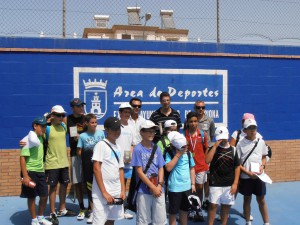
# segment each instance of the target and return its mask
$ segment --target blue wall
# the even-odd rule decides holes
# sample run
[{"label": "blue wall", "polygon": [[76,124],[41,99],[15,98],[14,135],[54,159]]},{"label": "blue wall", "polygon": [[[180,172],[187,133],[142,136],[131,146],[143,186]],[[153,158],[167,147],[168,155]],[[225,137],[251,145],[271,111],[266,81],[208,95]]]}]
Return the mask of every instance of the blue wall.
[{"label": "blue wall", "polygon": [[[96,54],[63,53],[13,52],[0,50],[0,78],[1,86],[0,93],[3,105],[0,111],[1,124],[0,129],[0,149],[17,148],[19,140],[31,129],[31,121],[36,117],[50,110],[52,106],[58,104],[63,105],[67,112],[71,112],[69,105],[70,99],[74,97],[73,73],[74,67],[114,68],[153,68],[176,69],[215,69],[228,71],[228,127],[231,132],[240,127],[241,116],[245,112],[254,113],[259,126],[259,131],[266,140],[276,140],[299,139],[298,129],[300,125],[300,92],[299,88],[300,80],[300,59],[268,58],[208,57],[157,55]],[[183,52],[227,53],[254,54],[300,55],[300,48],[294,47],[280,47],[241,45],[222,45],[199,43],[154,42],[132,41],[73,39],[42,39],[20,38],[0,38],[0,48],[27,48],[105,50],[125,50]],[[152,80],[153,85],[159,84],[160,80]],[[188,105],[187,110],[193,109]]]}]

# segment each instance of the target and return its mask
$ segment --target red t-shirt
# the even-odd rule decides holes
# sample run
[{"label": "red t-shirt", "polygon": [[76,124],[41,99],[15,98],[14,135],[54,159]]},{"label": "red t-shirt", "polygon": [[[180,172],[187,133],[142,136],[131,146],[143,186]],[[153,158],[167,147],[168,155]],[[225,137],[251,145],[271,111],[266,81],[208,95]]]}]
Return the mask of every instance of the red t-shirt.
[{"label": "red t-shirt", "polygon": [[[202,139],[200,130],[198,128],[197,131],[197,136],[191,137],[189,132],[190,131],[186,130],[186,138],[188,142],[188,146],[189,150],[192,154],[195,162],[195,172],[197,173],[207,171],[209,168],[208,164],[205,161],[205,151],[206,151],[208,147],[208,142],[207,135],[204,131],[204,143],[202,143]],[[204,150],[203,148],[204,146]]]}]

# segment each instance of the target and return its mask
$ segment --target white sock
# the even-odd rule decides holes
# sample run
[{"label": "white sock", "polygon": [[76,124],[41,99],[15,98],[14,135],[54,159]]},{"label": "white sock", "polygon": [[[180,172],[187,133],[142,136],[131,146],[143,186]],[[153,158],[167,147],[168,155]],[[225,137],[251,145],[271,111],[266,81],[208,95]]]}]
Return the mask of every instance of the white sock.
[{"label": "white sock", "polygon": [[39,219],[36,218],[32,219],[32,222],[37,222],[38,220]]},{"label": "white sock", "polygon": [[40,216],[37,217],[38,221],[40,221],[45,217],[43,216],[44,215]]},{"label": "white sock", "polygon": [[246,225],[252,225],[251,221],[247,221],[249,222],[246,222]]},{"label": "white sock", "polygon": [[264,223],[264,225],[270,225],[270,223]]}]

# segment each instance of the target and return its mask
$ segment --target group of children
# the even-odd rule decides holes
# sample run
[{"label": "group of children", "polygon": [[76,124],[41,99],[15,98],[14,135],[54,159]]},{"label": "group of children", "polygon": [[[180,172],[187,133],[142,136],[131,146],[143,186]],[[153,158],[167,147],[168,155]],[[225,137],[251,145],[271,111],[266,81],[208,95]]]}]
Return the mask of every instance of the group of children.
[{"label": "group of children", "polygon": [[[176,225],[176,217],[179,213],[180,224],[188,225],[188,212],[191,207],[190,196],[198,196],[201,204],[203,197],[203,186],[207,178],[207,173],[209,169],[209,195],[208,224],[213,225],[218,205],[221,205],[221,219],[223,225],[227,224],[229,210],[234,201],[238,190],[244,197],[244,212],[247,225],[251,224],[250,217],[250,206],[252,193],[256,195],[259,206],[265,225],[269,224],[268,214],[264,197],[266,193],[266,185],[256,176],[263,173],[266,163],[266,150],[264,142],[257,133],[257,124],[252,114],[245,114],[242,122],[243,128],[239,135],[238,140],[236,134],[234,144],[228,141],[229,133],[226,127],[218,127],[215,132],[216,141],[212,147],[208,149],[208,135],[199,129],[198,124],[197,114],[193,112],[187,113],[185,134],[178,133],[176,121],[167,120],[164,125],[164,134],[158,143],[154,145],[153,140],[158,126],[149,120],[143,120],[139,126],[139,134],[133,134],[141,139],[137,144],[133,145],[134,140],[125,135],[131,132],[127,126],[132,105],[124,104],[120,106],[120,118],[110,117],[104,121],[105,133],[97,130],[97,117],[92,114],[85,115],[85,132],[81,133],[78,139],[77,149],[82,161],[82,167],[87,189],[88,199],[93,211],[88,221],[96,225],[112,225],[115,220],[124,219],[124,206],[123,202],[126,198],[125,179],[130,178],[132,167],[136,173],[136,180],[142,180],[141,184],[137,191],[137,200],[136,225],[153,224],[163,225],[167,223],[166,206],[166,193],[169,201],[169,225]],[[26,145],[22,147],[20,160],[22,176],[22,190],[21,197],[28,197],[28,207],[32,217],[32,225],[44,224],[48,225],[55,224],[55,220],[47,220],[43,215],[46,205],[48,193],[43,159],[44,155],[43,142],[45,141],[47,121],[43,116],[35,119],[32,123],[33,130],[23,139]],[[35,199],[38,195],[40,199],[38,215],[36,217]],[[200,221],[205,221],[200,211],[198,215]],[[253,166],[259,166],[259,171],[254,172]],[[30,187],[32,181],[36,184],[34,188]],[[53,179],[56,184],[62,180]],[[124,135],[125,140],[120,139],[120,135]],[[50,187],[50,197],[54,190]],[[64,130],[63,126],[58,128]],[[51,152],[46,158],[51,156]]]}]

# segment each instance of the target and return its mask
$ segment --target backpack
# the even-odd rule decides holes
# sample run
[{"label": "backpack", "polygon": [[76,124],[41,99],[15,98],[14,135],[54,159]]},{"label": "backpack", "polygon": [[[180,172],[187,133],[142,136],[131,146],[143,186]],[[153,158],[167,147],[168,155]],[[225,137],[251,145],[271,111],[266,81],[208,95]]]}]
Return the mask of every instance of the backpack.
[{"label": "backpack", "polygon": [[[142,182],[142,181],[140,178],[138,182],[136,182],[136,174],[135,167],[133,167],[130,183],[129,188],[127,200],[127,209],[131,210],[131,211],[135,212],[137,211],[136,202],[138,190]],[[144,174],[146,174],[148,169],[149,169],[154,157],[154,155],[157,149],[157,145],[155,144],[153,147],[150,157],[144,170]]]},{"label": "backpack", "polygon": [[[51,131],[50,127],[52,127],[47,125],[45,135],[45,137],[43,137],[43,141],[44,153],[44,163],[45,161],[47,152],[48,142],[50,134],[50,129]],[[65,123],[63,121],[60,125],[64,128],[65,132],[67,132],[67,128]]]}]

